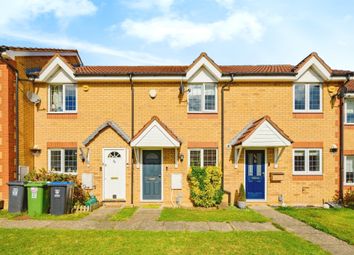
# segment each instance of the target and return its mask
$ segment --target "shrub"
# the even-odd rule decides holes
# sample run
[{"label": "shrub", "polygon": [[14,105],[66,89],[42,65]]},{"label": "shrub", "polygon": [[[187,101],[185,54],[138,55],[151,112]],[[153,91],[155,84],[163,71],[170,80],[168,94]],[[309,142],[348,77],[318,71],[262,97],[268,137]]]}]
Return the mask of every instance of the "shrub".
[{"label": "shrub", "polygon": [[200,207],[212,207],[217,205],[221,203],[223,194],[222,185],[222,171],[217,167],[209,166],[207,167],[192,167],[188,175],[188,179],[190,187],[190,197],[194,205]]},{"label": "shrub", "polygon": [[348,190],[347,190],[344,195],[343,200],[344,205],[353,209],[354,209],[354,190],[350,190],[352,189]]},{"label": "shrub", "polygon": [[76,175],[52,173],[43,168],[36,170],[32,170],[24,177],[26,181],[48,181],[52,182],[57,181],[69,181],[74,183],[73,205],[74,204],[84,204],[84,203],[88,198],[89,197],[87,192],[83,189],[81,183],[78,179]]},{"label": "shrub", "polygon": [[246,201],[246,198],[245,191],[243,183],[241,183],[240,186],[238,194],[238,201]]}]

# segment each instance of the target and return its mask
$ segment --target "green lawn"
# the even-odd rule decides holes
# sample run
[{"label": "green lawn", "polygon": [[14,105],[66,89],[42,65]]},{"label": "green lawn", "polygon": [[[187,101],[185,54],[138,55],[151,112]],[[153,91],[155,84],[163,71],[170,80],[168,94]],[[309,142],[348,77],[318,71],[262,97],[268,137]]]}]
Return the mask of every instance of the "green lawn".
[{"label": "green lawn", "polygon": [[310,225],[315,228],[325,232],[345,241],[351,244],[354,244],[354,210],[345,208],[337,209],[310,208],[295,208],[288,207],[284,208],[278,208],[277,211],[284,213],[300,220]]},{"label": "green lawn", "polygon": [[124,208],[117,212],[117,214],[113,215],[110,220],[117,221],[123,221],[128,219],[133,216],[133,215],[136,211],[139,208],[137,207],[124,207]]},{"label": "green lawn", "polygon": [[197,233],[189,232],[162,232],[128,231],[62,230],[42,229],[0,229],[0,254],[86,254],[187,254],[245,254],[249,255],[256,254],[270,254],[274,255],[281,254],[328,254],[316,246],[293,235],[286,232],[231,232],[227,233],[215,232],[201,232]]},{"label": "green lawn", "polygon": [[44,214],[36,216],[29,216],[25,213],[9,213],[9,212],[5,210],[1,210],[0,213],[0,218],[5,218],[13,220],[20,219],[27,219],[46,220],[77,220],[81,219],[89,214],[90,213],[86,212],[74,214],[56,215]]},{"label": "green lawn", "polygon": [[194,209],[171,208],[165,208],[163,209],[159,219],[161,221],[206,221],[225,222],[238,221],[261,222],[265,222],[269,220],[261,215],[250,209],[245,209],[241,210],[234,207],[230,207],[225,209],[209,209],[211,210],[200,209],[192,208]]}]

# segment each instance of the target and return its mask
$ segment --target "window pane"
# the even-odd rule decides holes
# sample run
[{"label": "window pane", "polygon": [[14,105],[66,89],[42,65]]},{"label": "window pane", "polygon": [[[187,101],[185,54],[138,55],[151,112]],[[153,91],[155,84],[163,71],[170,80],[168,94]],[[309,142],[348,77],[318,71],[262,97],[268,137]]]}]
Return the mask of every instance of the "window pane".
[{"label": "window pane", "polygon": [[202,109],[202,86],[200,85],[192,85],[194,86],[190,86],[189,99],[189,111],[201,111]]},{"label": "window pane", "polygon": [[305,85],[295,85],[295,109],[298,110],[305,110]]},{"label": "window pane", "polygon": [[316,150],[310,150],[309,153],[309,171],[312,172],[316,171],[320,171],[320,151]]},{"label": "window pane", "polygon": [[347,100],[346,103],[346,122],[349,123],[354,123],[354,100]]},{"label": "window pane", "polygon": [[204,152],[204,156],[203,154],[204,160],[204,166],[215,166],[217,165],[216,158],[216,150],[214,149],[205,149]]},{"label": "window pane", "polygon": [[294,171],[299,172],[304,172],[305,170],[305,151],[295,151],[294,154]]},{"label": "window pane", "polygon": [[190,166],[201,166],[201,152],[196,150],[192,150],[194,151],[190,151]]},{"label": "window pane", "polygon": [[62,85],[58,85],[56,86],[51,86],[50,89],[50,108],[52,112],[62,112],[63,110],[63,87]]},{"label": "window pane", "polygon": [[345,176],[345,183],[354,183],[354,156],[350,156],[352,157],[346,157]]},{"label": "window pane", "polygon": [[76,87],[73,85],[66,85],[65,88],[65,110],[70,111],[75,111],[76,109]]},{"label": "window pane", "polygon": [[215,92],[215,85],[213,84],[209,84],[205,85],[205,110],[214,110],[216,109],[215,106],[216,97]]},{"label": "window pane", "polygon": [[65,172],[76,172],[77,168],[77,151],[75,150],[65,150],[65,168]]},{"label": "window pane", "polygon": [[50,153],[50,163],[51,167],[50,171],[55,171],[60,172],[61,170],[61,151],[59,150],[51,150]]},{"label": "window pane", "polygon": [[312,110],[319,110],[320,108],[320,85],[311,85],[310,87],[309,85],[310,93],[310,104],[309,109]]}]

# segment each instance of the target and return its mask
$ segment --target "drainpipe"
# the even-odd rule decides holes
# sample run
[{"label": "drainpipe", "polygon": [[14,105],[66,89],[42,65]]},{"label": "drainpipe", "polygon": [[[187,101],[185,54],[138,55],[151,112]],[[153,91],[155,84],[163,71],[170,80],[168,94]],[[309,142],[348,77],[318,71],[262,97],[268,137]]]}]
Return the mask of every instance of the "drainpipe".
[{"label": "drainpipe", "polygon": [[[344,115],[343,117],[344,112],[343,107],[344,109],[344,96],[346,96],[342,93],[339,93],[340,105],[339,110],[340,120],[339,118],[340,124],[340,160],[339,158],[340,164],[340,171],[339,180],[340,184],[339,189],[339,203],[343,203],[344,185]],[[346,85],[350,80],[351,74],[347,74],[346,80],[342,86],[342,88],[346,86]]]},{"label": "drainpipe", "polygon": [[19,73],[16,67],[9,63],[2,57],[2,53],[6,52],[7,48],[2,47],[0,50],[0,60],[8,66],[15,74],[15,109],[16,107],[15,115],[16,113],[15,120],[15,131],[16,155],[15,166],[16,176],[16,180],[19,180]]},{"label": "drainpipe", "polygon": [[233,83],[234,79],[234,75],[232,72],[230,75],[230,81],[223,85],[221,89],[221,160],[222,180],[222,188],[224,191],[228,196],[228,203],[230,206],[231,202],[231,192],[229,191],[224,190],[224,166],[224,153],[225,155],[224,148],[224,106],[224,92],[226,87]]},{"label": "drainpipe", "polygon": [[[131,89],[131,140],[134,136],[134,88],[133,77],[133,73],[129,73],[129,78]],[[132,147],[131,149],[131,203],[133,206],[134,202],[134,151]]]}]

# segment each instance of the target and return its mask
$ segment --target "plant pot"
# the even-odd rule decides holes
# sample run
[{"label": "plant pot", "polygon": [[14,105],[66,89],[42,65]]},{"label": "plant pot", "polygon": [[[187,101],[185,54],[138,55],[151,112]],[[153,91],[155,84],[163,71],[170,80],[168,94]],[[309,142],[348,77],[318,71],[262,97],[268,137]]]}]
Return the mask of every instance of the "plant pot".
[{"label": "plant pot", "polygon": [[237,201],[237,207],[240,209],[245,209],[246,207],[246,202],[244,201]]}]

